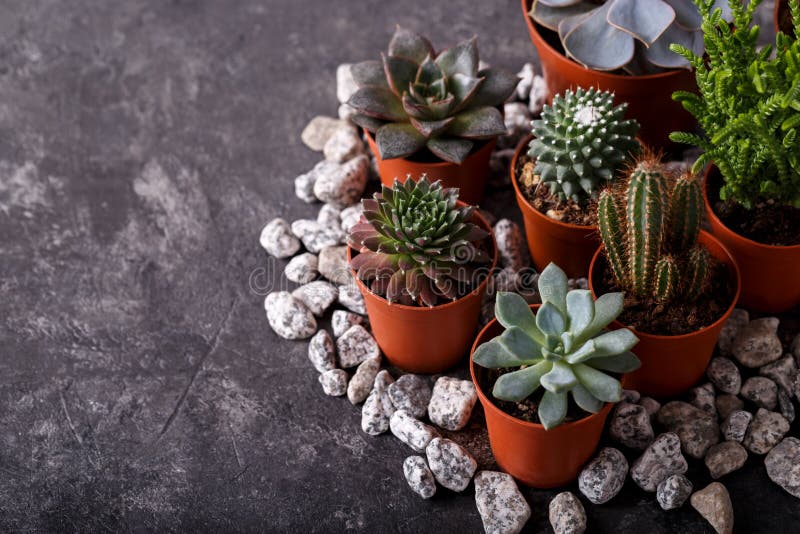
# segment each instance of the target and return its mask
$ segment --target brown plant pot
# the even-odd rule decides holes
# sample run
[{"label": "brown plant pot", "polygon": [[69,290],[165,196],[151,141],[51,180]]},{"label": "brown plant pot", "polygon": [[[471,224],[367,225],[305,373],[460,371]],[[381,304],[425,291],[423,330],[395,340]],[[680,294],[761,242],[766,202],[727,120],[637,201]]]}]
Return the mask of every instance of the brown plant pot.
[{"label": "brown plant pot", "polygon": [[709,201],[708,192],[708,182],[718,177],[716,167],[709,166],[706,171],[703,190],[705,207],[712,234],[728,249],[738,264],[743,282],[739,304],[749,310],[765,313],[778,313],[790,310],[800,304],[800,245],[784,246],[767,245],[746,238],[734,232],[723,223],[714,212]]},{"label": "brown plant pot", "polygon": [[656,74],[636,76],[622,75],[588,69],[568,58],[559,50],[555,48],[543,37],[529,13],[533,0],[521,0],[522,9],[532,41],[539,55],[550,102],[553,96],[569,89],[597,87],[614,93],[616,104],[625,102],[629,104],[627,117],[636,119],[642,124],[638,136],[649,146],[659,148],[670,146],[669,134],[674,131],[691,131],[695,122],[693,117],[683,109],[682,105],[672,100],[672,93],[678,90],[697,91],[694,73],[685,69],[678,69]]},{"label": "brown plant pot", "polygon": [[441,180],[444,187],[452,187],[459,188],[459,199],[470,205],[477,205],[483,200],[485,187],[488,175],[490,156],[496,144],[496,139],[492,139],[483,143],[477,150],[469,154],[467,158],[460,164],[440,160],[436,162],[418,162],[403,158],[388,159],[382,160],[373,136],[370,132],[364,131],[369,146],[377,161],[380,178],[382,183],[390,188],[393,184],[395,179],[404,182],[409,174],[415,180],[426,174],[431,181]]},{"label": "brown plant pot", "polygon": [[[478,325],[482,301],[487,289],[488,276],[470,293],[454,301],[432,307],[421,307],[391,304],[384,298],[373,293],[351,270],[352,275],[364,299],[374,337],[386,358],[394,365],[408,372],[430,374],[442,372],[456,365],[467,353]],[[488,272],[492,273],[497,263],[497,247],[492,233],[487,239],[493,259]],[[476,211],[472,221],[491,233],[491,225]],[[347,247],[348,264],[352,257],[352,249]],[[460,206],[466,205],[459,201]]]},{"label": "brown plant pot", "polygon": [[790,10],[787,0],[776,0],[774,8],[774,23],[776,32],[783,31],[789,35],[793,35],[794,34],[792,26]]},{"label": "brown plant pot", "polygon": [[[714,236],[702,230],[697,240],[714,258],[727,266],[731,282],[735,287],[734,297],[723,315],[710,325],[688,334],[670,336],[666,335],[656,335],[632,329],[640,340],[632,350],[639,358],[642,364],[639,369],[627,375],[628,379],[627,386],[645,395],[662,398],[676,396],[686,391],[697,383],[704,374],[712,355],[723,325],[734,309],[738,300],[741,287],[739,268],[728,250]],[[595,278],[599,273],[598,263],[605,249],[601,246],[596,252],[591,263],[588,281],[590,290],[596,298],[598,285]],[[628,327],[618,321],[614,321],[611,325],[612,329]]]},{"label": "brown plant pot", "polygon": [[522,213],[528,245],[536,269],[540,273],[551,261],[561,267],[570,278],[586,277],[591,259],[600,242],[597,226],[581,226],[557,221],[542,213],[530,204],[523,194],[516,176],[517,163],[533,136],[528,136],[520,142],[516,149],[510,166],[511,181],[515,189],[517,202]]},{"label": "brown plant pot", "polygon": [[[542,425],[521,420],[505,412],[496,406],[482,389],[476,373],[476,365],[470,357],[470,371],[479,399],[484,410],[491,448],[494,456],[501,469],[526,485],[538,488],[549,488],[563,486],[574,481],[585,463],[590,459],[597,447],[612,404],[608,403],[599,412],[573,422],[568,422],[546,431]],[[500,335],[504,330],[495,318],[485,326],[478,335],[472,347],[472,355],[480,345]],[[535,312],[540,306],[536,304],[530,306]]]}]

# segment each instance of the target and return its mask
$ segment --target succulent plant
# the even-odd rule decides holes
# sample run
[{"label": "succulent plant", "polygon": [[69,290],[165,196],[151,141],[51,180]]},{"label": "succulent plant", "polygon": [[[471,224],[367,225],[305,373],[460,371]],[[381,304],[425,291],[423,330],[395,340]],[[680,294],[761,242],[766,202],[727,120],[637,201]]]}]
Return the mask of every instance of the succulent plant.
[{"label": "succulent plant", "polygon": [[519,78],[502,70],[491,68],[479,69],[478,50],[475,37],[436,54],[428,39],[398,26],[389,44],[388,54],[381,54],[381,61],[367,61],[353,65],[351,71],[358,87],[347,103],[358,111],[350,120],[374,134],[381,158],[386,159],[406,157],[426,148],[440,159],[461,164],[479,140],[490,139],[506,132],[503,119],[498,108],[515,89]]},{"label": "succulent plant", "polygon": [[613,94],[593,88],[587,89],[579,88],[574,92],[568,89],[563,95],[556,95],[551,105],[544,105],[540,120],[533,120],[533,138],[528,154],[536,161],[534,173],[541,177],[542,183],[549,184],[551,193],[561,199],[568,198],[578,201],[588,196],[595,196],[600,184],[612,180],[629,161],[631,154],[637,150],[640,144],[634,139],[639,127],[637,120],[624,120],[627,104],[613,106]]},{"label": "succulent plant", "polygon": [[360,253],[351,260],[351,266],[358,278],[368,284],[372,292],[384,297],[391,303],[396,302],[408,305],[420,304],[433,307],[441,296],[454,300],[459,297],[460,289],[476,286],[482,274],[476,268],[491,261],[481,244],[490,233],[471,222],[475,207],[457,205],[458,189],[442,187],[439,181],[430,183],[424,174],[417,182],[409,178],[403,184],[396,179],[392,188],[385,187],[371,199],[362,199],[364,211],[362,220],[352,228],[348,236],[348,244]]},{"label": "succulent plant", "polygon": [[496,319],[505,329],[501,335],[479,346],[473,355],[474,363],[487,368],[521,368],[500,376],[491,391],[495,398],[513,402],[521,402],[542,387],[544,391],[538,406],[539,418],[546,430],[562,423],[567,413],[569,393],[577,406],[590,413],[597,413],[606,402],[620,401],[622,390],[620,381],[604,372],[623,373],[637,369],[641,363],[630,350],[639,340],[629,329],[603,331],[623,310],[623,295],[619,293],[604,294],[595,301],[588,290],[568,290],[567,275],[552,262],[542,271],[538,283],[543,303],[535,315],[527,303],[519,294],[498,292],[495,308]]},{"label": "succulent plant", "polygon": [[679,296],[690,301],[703,294],[708,278],[708,251],[696,244],[704,209],[699,182],[693,174],[685,173],[676,179],[664,171],[662,164],[652,155],[637,164],[629,176],[626,187],[617,191],[605,190],[600,195],[598,203],[598,224],[609,267],[619,286],[640,299],[654,298],[656,302],[665,303]]},{"label": "succulent plant", "polygon": [[[686,59],[670,50],[671,43],[678,43],[699,55],[703,54],[703,42],[700,30],[701,20],[699,11],[691,0],[551,0],[534,0],[530,15],[539,24],[558,33],[562,45],[568,56],[588,68],[603,71],[623,69],[628,73],[635,75],[659,72],[665,69],[692,68]],[[716,3],[724,6],[724,1],[718,0]]]}]

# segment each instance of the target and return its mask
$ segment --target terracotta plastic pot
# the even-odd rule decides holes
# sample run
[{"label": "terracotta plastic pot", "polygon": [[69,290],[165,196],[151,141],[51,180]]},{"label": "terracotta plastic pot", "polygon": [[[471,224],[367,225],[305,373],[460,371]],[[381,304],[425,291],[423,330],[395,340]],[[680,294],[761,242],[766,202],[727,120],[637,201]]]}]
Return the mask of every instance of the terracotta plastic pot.
[{"label": "terracotta plastic pot", "polygon": [[703,191],[707,217],[713,234],[731,253],[740,267],[743,284],[739,305],[753,311],[768,313],[780,313],[791,309],[800,304],[800,245],[786,246],[777,246],[762,244],[739,235],[724,225],[714,212],[708,199],[708,184],[710,180],[719,179],[717,168],[710,165],[706,172]]},{"label": "terracotta plastic pot", "polygon": [[774,20],[775,32],[781,31],[781,22],[785,21],[784,31],[790,35],[793,35],[791,16],[787,0],[776,0],[774,8]]},{"label": "terracotta plastic pot", "polygon": [[[476,375],[476,366],[470,357],[470,372],[484,410],[491,448],[498,465],[505,471],[524,484],[538,488],[549,488],[567,485],[575,480],[583,466],[595,452],[612,404],[607,403],[600,412],[574,422],[565,423],[546,431],[542,425],[521,420],[503,411],[494,404],[483,391]],[[503,328],[496,320],[492,320],[479,334],[472,348],[473,355],[478,346],[502,334]],[[539,305],[530,305],[533,310],[538,309]]]},{"label": "terracotta plastic pot", "polygon": [[[681,394],[696,384],[704,374],[712,355],[723,325],[734,309],[739,297],[741,282],[738,266],[726,248],[708,232],[701,231],[697,242],[705,247],[714,258],[727,266],[735,291],[732,301],[722,316],[712,324],[689,334],[671,336],[667,335],[655,335],[635,330],[640,342],[632,349],[642,362],[640,369],[627,375],[627,386],[645,395],[656,397],[670,397]],[[602,245],[596,252],[592,260],[588,282],[593,295],[597,297],[597,283],[595,278],[599,273],[599,262],[604,250]],[[615,329],[627,326],[615,320],[610,327]]]},{"label": "terracotta plastic pot", "polygon": [[533,136],[527,136],[517,147],[510,166],[511,181],[516,192],[517,202],[522,213],[528,245],[536,269],[540,272],[552,261],[562,268],[569,277],[574,278],[583,277],[587,275],[591,259],[600,242],[597,226],[583,226],[559,222],[542,213],[531,205],[521,191],[516,175],[517,163]]},{"label": "terracotta plastic pot", "polygon": [[628,102],[629,106],[627,116],[638,120],[641,125],[639,136],[649,146],[658,148],[670,146],[669,134],[673,131],[692,131],[695,122],[692,116],[670,97],[676,90],[697,91],[694,73],[685,69],[678,69],[656,74],[636,76],[621,75],[588,69],[568,58],[559,50],[553,47],[542,35],[529,15],[532,0],[521,0],[522,9],[532,41],[539,55],[548,92],[548,103],[556,95],[568,89],[596,87],[602,90],[614,92],[616,103]]},{"label": "terracotta plastic pot", "polygon": [[[467,354],[478,325],[482,300],[487,288],[488,277],[470,293],[456,300],[430,308],[390,304],[383,298],[373,293],[353,273],[353,277],[364,299],[373,334],[385,357],[394,365],[408,372],[429,374],[442,372],[454,366]],[[489,272],[495,269],[497,261],[497,250],[493,235],[487,237],[487,243],[491,243],[489,252],[493,258]],[[476,212],[472,221],[491,232],[491,227],[483,217]],[[348,247],[347,253],[348,263],[351,259],[352,250]]]},{"label": "terracotta plastic pot", "polygon": [[490,156],[496,144],[496,138],[486,142],[476,151],[470,154],[461,165],[445,161],[431,162],[417,162],[402,158],[390,159],[385,160],[381,159],[377,146],[371,133],[365,130],[365,135],[370,148],[378,163],[378,171],[383,184],[391,187],[396,177],[403,183],[409,174],[413,179],[417,179],[425,173],[431,181],[441,180],[444,187],[459,187],[459,199],[470,205],[477,205],[483,200],[485,187],[488,175]]}]

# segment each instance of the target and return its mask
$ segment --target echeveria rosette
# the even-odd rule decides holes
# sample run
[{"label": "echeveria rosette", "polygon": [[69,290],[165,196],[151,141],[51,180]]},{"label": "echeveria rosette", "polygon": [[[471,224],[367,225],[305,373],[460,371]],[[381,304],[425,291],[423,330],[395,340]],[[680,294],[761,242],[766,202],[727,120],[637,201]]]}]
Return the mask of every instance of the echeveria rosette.
[{"label": "echeveria rosette", "polygon": [[623,310],[623,295],[619,293],[604,294],[595,301],[588,290],[568,290],[567,275],[552,262],[541,274],[538,283],[542,304],[535,315],[521,295],[498,292],[494,314],[505,330],[501,335],[479,346],[473,355],[474,363],[487,368],[521,368],[499,376],[492,391],[494,398],[514,402],[521,402],[542,387],[544,391],[538,406],[538,416],[545,429],[556,427],[564,421],[568,410],[569,396],[581,409],[591,413],[598,413],[606,402],[617,402],[621,399],[622,389],[620,381],[605,372],[622,374],[640,367],[639,359],[630,351],[639,339],[628,329],[603,331]]},{"label": "echeveria rosette", "polygon": [[366,61],[354,65],[351,70],[358,88],[347,103],[358,112],[350,120],[374,134],[381,158],[388,159],[407,157],[425,148],[441,159],[455,163],[462,163],[478,141],[490,139],[505,133],[505,127],[499,107],[515,89],[518,77],[496,68],[479,69],[478,50],[475,37],[437,54],[426,38],[398,26],[389,45],[388,54],[381,54],[381,61]]},{"label": "echeveria rosette", "polygon": [[435,306],[441,296],[455,301],[459,295],[459,288],[474,286],[479,279],[477,268],[490,262],[490,258],[480,244],[490,234],[471,221],[475,207],[457,205],[458,189],[442,187],[439,181],[430,183],[424,175],[417,182],[409,178],[403,183],[395,180],[392,188],[382,186],[382,192],[375,194],[373,199],[362,199],[364,211],[362,220],[352,228],[348,236],[348,244],[360,253],[351,260],[351,266],[358,278],[366,283],[371,291],[386,298],[388,302],[415,305]]}]

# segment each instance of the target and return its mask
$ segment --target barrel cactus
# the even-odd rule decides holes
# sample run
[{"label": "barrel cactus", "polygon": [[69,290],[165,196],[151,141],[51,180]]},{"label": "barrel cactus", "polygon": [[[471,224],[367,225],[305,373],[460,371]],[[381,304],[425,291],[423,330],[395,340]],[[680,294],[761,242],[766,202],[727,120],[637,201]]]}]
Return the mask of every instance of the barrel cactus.
[{"label": "barrel cactus", "polygon": [[435,306],[441,296],[454,301],[467,289],[474,288],[486,273],[478,269],[492,260],[481,245],[489,233],[472,222],[474,207],[457,205],[458,189],[442,187],[439,181],[431,183],[424,174],[417,182],[409,178],[403,184],[396,179],[392,188],[385,187],[371,199],[362,199],[364,211],[361,221],[353,226],[348,236],[348,245],[360,252],[349,264],[359,279],[367,283],[372,292],[384,297],[390,303]]},{"label": "barrel cactus", "polygon": [[615,191],[605,190],[600,195],[598,203],[598,220],[600,233],[609,267],[619,286],[640,299],[652,298],[658,303],[666,303],[679,296],[690,301],[700,296],[707,285],[708,275],[708,251],[697,244],[704,209],[699,182],[694,174],[686,173],[677,178],[666,172],[657,158],[650,156],[637,164],[629,176],[626,187]]},{"label": "barrel cactus", "polygon": [[640,146],[635,137],[639,125],[637,121],[624,119],[628,104],[613,106],[613,94],[593,88],[588,89],[578,88],[575,92],[568,90],[562,95],[556,95],[551,105],[544,105],[540,120],[533,120],[533,137],[528,155],[536,161],[534,173],[540,177],[543,183],[549,184],[551,194],[561,199],[570,198],[576,201],[596,194],[600,185],[612,180]]},{"label": "barrel cactus", "polygon": [[374,134],[381,158],[387,159],[407,157],[426,148],[437,157],[453,163],[461,163],[480,140],[491,139],[506,132],[499,108],[515,88],[519,78],[500,69],[490,68],[479,69],[479,56],[475,37],[437,54],[426,38],[398,26],[390,42],[387,54],[382,54],[381,61],[365,61],[352,66],[351,71],[358,87],[347,103],[358,112],[350,120]]},{"label": "barrel cactus", "polygon": [[501,335],[479,346],[473,355],[473,362],[485,368],[520,368],[514,371],[501,375],[495,383],[492,393],[495,398],[519,403],[542,387],[544,391],[538,406],[538,417],[545,429],[550,429],[562,423],[566,417],[570,395],[577,406],[590,413],[598,413],[606,402],[619,402],[622,391],[620,381],[604,372],[621,373],[633,371],[640,366],[639,360],[630,350],[639,340],[629,329],[603,331],[623,310],[623,297],[621,293],[608,293],[594,300],[589,290],[568,290],[567,275],[552,262],[542,271],[538,282],[542,303],[537,313],[533,313],[526,301],[518,294],[501,292],[497,295],[495,314],[498,321],[505,329]]}]

